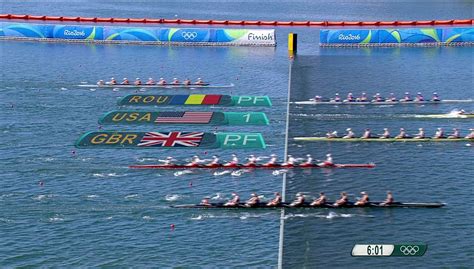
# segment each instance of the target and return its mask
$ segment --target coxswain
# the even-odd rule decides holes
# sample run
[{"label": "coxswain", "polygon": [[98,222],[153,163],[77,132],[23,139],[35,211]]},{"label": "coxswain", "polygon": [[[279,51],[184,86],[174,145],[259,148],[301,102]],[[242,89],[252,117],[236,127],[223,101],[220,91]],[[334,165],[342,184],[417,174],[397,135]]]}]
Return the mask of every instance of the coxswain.
[{"label": "coxswain", "polygon": [[167,83],[165,79],[164,78],[160,78],[157,84],[160,85],[166,85]]},{"label": "coxswain", "polygon": [[257,194],[256,193],[252,193],[251,196],[251,198],[246,201],[245,204],[246,207],[252,207],[258,205],[260,202],[260,200]]},{"label": "coxswain", "polygon": [[377,102],[383,102],[385,101],[381,95],[379,94],[381,93],[376,93],[375,97],[374,95],[374,100],[372,101]]},{"label": "coxswain", "polygon": [[292,155],[288,155],[287,157],[287,161],[286,162],[281,165],[283,166],[294,166],[296,161],[296,157],[295,159]]},{"label": "coxswain", "polygon": [[341,97],[340,99],[339,93],[336,93],[334,99],[331,101],[336,102],[341,102]]},{"label": "coxswain", "polygon": [[420,102],[424,101],[424,98],[422,94],[420,93],[422,92],[418,92],[415,98],[415,101]]},{"label": "coxswain", "polygon": [[128,79],[127,78],[123,78],[123,81],[119,84],[124,85],[129,85],[130,83]]},{"label": "coxswain", "polygon": [[277,157],[276,154],[272,154],[270,156],[270,160],[266,163],[262,166],[275,166],[277,161]]},{"label": "coxswain", "polygon": [[357,206],[364,206],[368,204],[369,202],[369,197],[367,193],[365,192],[361,192],[362,196],[355,204]]},{"label": "coxswain", "polygon": [[355,134],[352,130],[351,128],[347,128],[347,130],[346,128],[347,134],[341,138],[346,139],[355,138]]},{"label": "coxswain", "polygon": [[437,132],[436,130],[434,137],[432,137],[436,139],[445,138],[443,129],[441,128],[437,128]]},{"label": "coxswain", "polygon": [[230,162],[228,162],[222,166],[237,166],[239,163],[238,157],[234,154],[230,155],[232,156],[232,158]]},{"label": "coxswain", "polygon": [[470,139],[474,139],[474,129],[472,128],[468,130],[471,132],[464,138]]},{"label": "coxswain", "polygon": [[209,201],[210,198],[209,197],[205,197],[201,200],[200,205],[205,206],[212,206]]},{"label": "coxswain", "polygon": [[394,94],[395,93],[390,93],[390,95],[387,99],[387,101],[392,102],[397,102],[397,100]]},{"label": "coxswain", "polygon": [[453,128],[453,133],[448,136],[448,139],[457,139],[461,137],[460,132],[458,128]]},{"label": "coxswain", "polygon": [[379,138],[384,139],[390,138],[390,133],[388,129],[389,128],[385,128],[382,130],[384,130],[383,134],[381,134]]},{"label": "coxswain", "polygon": [[337,200],[336,201],[333,205],[337,207],[339,207],[347,205],[349,202],[349,200],[346,192],[341,192],[341,195],[339,199]]},{"label": "coxswain", "polygon": [[142,83],[140,79],[138,78],[137,77],[134,83],[134,85],[142,85]]},{"label": "coxswain", "polygon": [[190,81],[187,77],[183,82],[184,85],[191,85],[192,84],[191,79]]},{"label": "coxswain", "polygon": [[403,99],[399,100],[402,102],[408,102],[413,101],[409,93],[410,92],[405,92],[405,97],[404,95]]},{"label": "coxswain", "polygon": [[218,166],[220,165],[219,161],[220,161],[218,156],[217,155],[213,155],[215,156],[212,156],[212,160],[207,164],[207,166],[214,167]]},{"label": "coxswain", "polygon": [[228,202],[223,205],[225,206],[238,206],[240,201],[240,199],[239,195],[235,192],[233,192],[232,195],[232,199],[228,201]]},{"label": "coxswain", "polygon": [[394,203],[394,199],[391,191],[387,191],[387,194],[386,199],[379,205],[389,205],[393,203]]},{"label": "coxswain", "polygon": [[185,165],[186,166],[198,166],[199,164],[203,162],[203,160],[202,160],[196,155],[192,157],[191,162]]},{"label": "coxswain", "polygon": [[152,79],[154,78],[149,78],[147,82],[146,81],[146,85],[154,85],[157,83]]},{"label": "coxswain", "polygon": [[298,207],[303,205],[305,201],[305,196],[303,194],[299,193],[296,194],[296,199],[291,203],[287,206],[292,207]]},{"label": "coxswain", "polygon": [[205,82],[200,78],[198,78],[196,82],[195,83],[195,84],[200,85],[205,84]]},{"label": "coxswain", "polygon": [[312,202],[311,202],[310,206],[318,206],[325,205],[327,203],[327,199],[324,192],[320,192],[319,197]]},{"label": "coxswain", "polygon": [[345,101],[348,102],[355,102],[356,101],[352,93],[348,93],[347,98]]},{"label": "coxswain", "polygon": [[338,135],[337,131],[332,131],[334,132],[328,132],[326,135],[327,138],[337,138],[338,136]]},{"label": "coxswain", "polygon": [[181,84],[179,80],[176,78],[174,78],[172,82],[173,85],[176,85]]},{"label": "coxswain", "polygon": [[432,96],[431,101],[437,102],[441,101],[441,100],[436,92],[434,92]]},{"label": "coxswain", "polygon": [[358,101],[363,102],[364,102],[368,101],[367,94],[364,92],[362,92],[361,97],[358,98]]},{"label": "coxswain", "polygon": [[399,139],[407,138],[407,136],[406,132],[404,128],[400,128],[400,133],[394,138]]},{"label": "coxswain", "polygon": [[318,163],[319,168],[320,167],[329,167],[334,166],[332,155],[333,154],[328,153],[327,155],[326,153],[326,160],[322,161],[324,162]]},{"label": "coxswain", "polygon": [[117,84],[117,80],[116,82],[115,78],[112,77],[108,83],[106,84],[112,85],[116,85]]},{"label": "coxswain", "polygon": [[98,86],[102,86],[106,84],[105,83],[103,80],[99,80],[97,83]]},{"label": "coxswain", "polygon": [[425,138],[425,132],[423,128],[419,128],[418,131],[418,132],[419,133],[415,134],[414,139],[421,139]]},{"label": "coxswain", "polygon": [[271,207],[278,206],[281,204],[282,198],[279,192],[275,192],[275,197],[267,203],[267,206]]},{"label": "coxswain", "polygon": [[256,166],[256,161],[257,163],[258,158],[256,157],[252,154],[253,155],[249,155],[249,157],[247,159],[248,162],[244,165],[247,166]]},{"label": "coxswain", "polygon": [[362,136],[361,137],[362,139],[366,139],[371,138],[371,130],[368,128],[366,128]]}]

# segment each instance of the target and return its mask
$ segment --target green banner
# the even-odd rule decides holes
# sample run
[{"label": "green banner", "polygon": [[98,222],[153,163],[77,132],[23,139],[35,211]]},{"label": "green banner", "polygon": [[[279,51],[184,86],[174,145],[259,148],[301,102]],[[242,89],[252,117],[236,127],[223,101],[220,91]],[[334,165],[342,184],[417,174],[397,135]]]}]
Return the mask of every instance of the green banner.
[{"label": "green banner", "polygon": [[128,132],[100,131],[98,132],[89,132],[80,137],[74,145],[78,148],[160,148],[164,149],[169,148],[223,148],[227,149],[250,148],[257,148],[262,149],[267,147],[262,136],[260,133],[215,133],[193,132],[181,132],[177,131],[171,132]]},{"label": "green banner", "polygon": [[395,244],[394,246],[394,250],[391,256],[402,256],[406,257],[413,256],[423,256],[425,253],[427,249],[427,245],[425,244]]},{"label": "green banner", "polygon": [[99,119],[99,124],[155,124],[159,125],[170,124],[201,124],[224,125],[268,125],[269,121],[265,113],[261,112],[209,112],[193,111],[169,112],[126,110],[115,110],[107,113]]}]

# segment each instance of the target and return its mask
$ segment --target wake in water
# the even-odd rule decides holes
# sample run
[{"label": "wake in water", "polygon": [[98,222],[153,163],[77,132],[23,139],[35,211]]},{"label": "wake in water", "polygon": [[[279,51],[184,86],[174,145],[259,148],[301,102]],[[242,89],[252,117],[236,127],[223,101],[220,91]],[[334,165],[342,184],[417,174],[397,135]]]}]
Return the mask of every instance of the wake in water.
[{"label": "wake in water", "polygon": [[373,215],[355,214],[348,214],[338,213],[331,211],[330,210],[327,214],[315,213],[290,213],[285,215],[284,219],[300,218],[315,217],[315,218],[330,219],[328,220],[339,218],[351,218],[356,217],[371,218],[375,217]]},{"label": "wake in water", "polygon": [[120,177],[127,176],[127,174],[123,174],[111,173],[95,173],[94,172],[93,177],[103,178],[108,177]]}]

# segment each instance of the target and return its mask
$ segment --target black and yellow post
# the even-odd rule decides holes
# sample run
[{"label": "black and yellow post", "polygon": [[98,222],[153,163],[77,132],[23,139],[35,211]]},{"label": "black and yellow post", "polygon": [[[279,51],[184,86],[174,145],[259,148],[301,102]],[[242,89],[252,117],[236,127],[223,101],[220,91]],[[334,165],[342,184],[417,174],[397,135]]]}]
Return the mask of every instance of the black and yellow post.
[{"label": "black and yellow post", "polygon": [[288,49],[289,57],[292,58],[293,58],[297,51],[297,34],[295,33],[289,33],[288,38]]}]

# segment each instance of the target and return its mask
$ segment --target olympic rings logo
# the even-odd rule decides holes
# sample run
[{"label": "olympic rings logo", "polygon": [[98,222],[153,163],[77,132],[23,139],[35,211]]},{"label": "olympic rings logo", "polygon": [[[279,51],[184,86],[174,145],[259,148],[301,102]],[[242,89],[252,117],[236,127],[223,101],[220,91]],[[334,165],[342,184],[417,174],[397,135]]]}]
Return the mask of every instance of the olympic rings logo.
[{"label": "olympic rings logo", "polygon": [[407,245],[407,246],[404,245],[400,247],[400,251],[405,255],[407,256],[412,255],[410,256],[416,255],[416,253],[420,250],[419,246],[414,245],[416,246]]},{"label": "olympic rings logo", "polygon": [[187,40],[192,40],[196,38],[198,34],[196,33],[198,32],[184,32],[184,30],[181,34],[184,39]]}]

